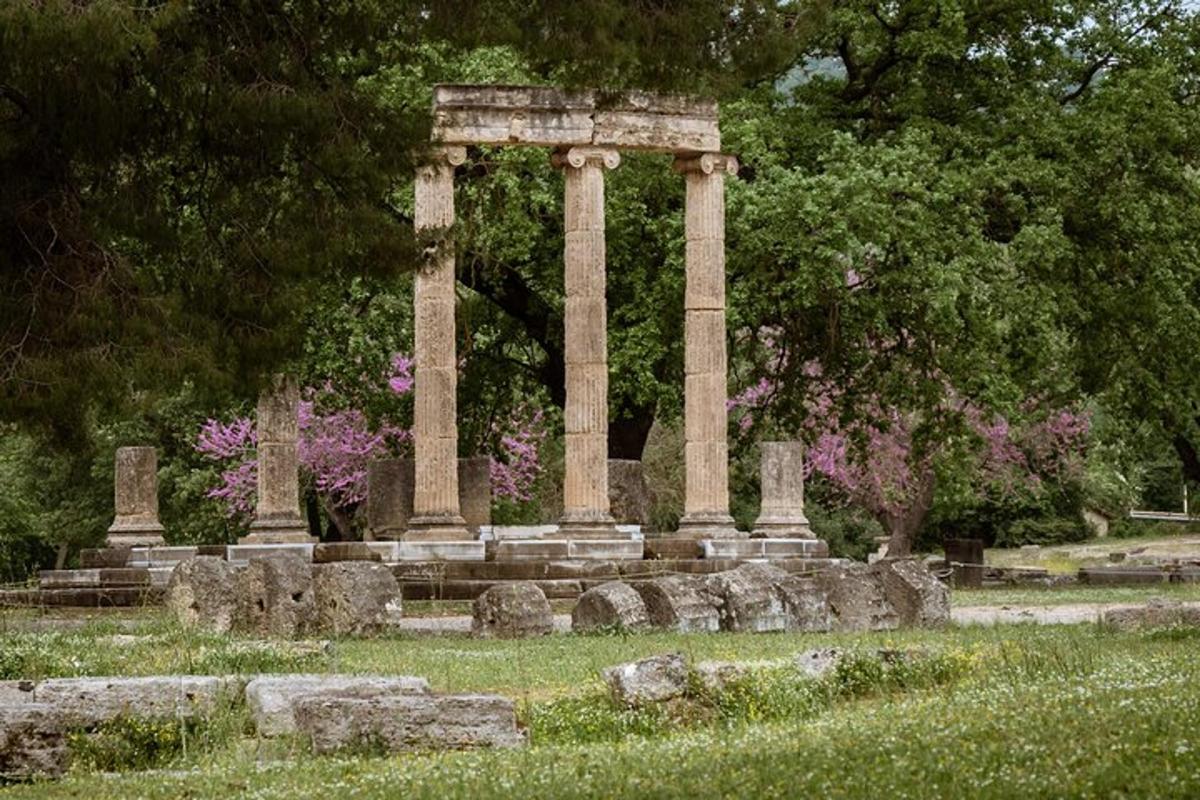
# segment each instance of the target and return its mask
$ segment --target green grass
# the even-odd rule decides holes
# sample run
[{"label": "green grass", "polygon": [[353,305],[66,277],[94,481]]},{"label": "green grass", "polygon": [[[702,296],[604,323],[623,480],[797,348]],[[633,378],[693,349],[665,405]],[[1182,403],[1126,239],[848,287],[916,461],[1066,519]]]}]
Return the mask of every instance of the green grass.
[{"label": "green grass", "polygon": [[987,588],[975,590],[956,589],[951,594],[951,602],[953,607],[984,606],[1048,606],[1068,604],[1143,603],[1155,598],[1164,598],[1180,601],[1200,601],[1200,583],[1188,584],[1164,584],[1152,586],[1130,586],[1096,587],[1080,585],[1047,588],[1039,587]]},{"label": "green grass", "polygon": [[[1200,635],[1192,629],[1121,633],[1094,626],[1026,626],[836,636],[759,635],[743,636],[552,637],[530,642],[388,639],[343,645],[341,659],[354,670],[388,663],[404,669],[438,663],[451,674],[426,673],[440,688],[521,689],[514,682],[540,683],[547,697],[522,708],[534,726],[534,746],[522,751],[372,757],[364,755],[317,758],[272,749],[236,734],[168,760],[163,771],[106,773],[80,769],[61,782],[0,788],[0,797],[363,797],[446,798],[643,796],[669,798],[734,797],[1193,797],[1200,793]],[[832,643],[867,653],[878,647],[924,648],[934,657],[888,677],[867,661],[855,662],[825,681],[808,684],[771,667],[730,693],[621,727],[608,724],[623,713],[604,701],[591,668],[648,653],[681,648],[699,657],[765,658]]]}]

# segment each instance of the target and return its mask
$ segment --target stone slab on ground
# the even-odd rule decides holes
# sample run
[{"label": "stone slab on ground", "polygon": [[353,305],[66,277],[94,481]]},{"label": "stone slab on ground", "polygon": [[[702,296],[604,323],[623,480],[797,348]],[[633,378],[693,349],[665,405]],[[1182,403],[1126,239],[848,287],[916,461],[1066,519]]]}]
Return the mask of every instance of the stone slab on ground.
[{"label": "stone slab on ground", "polygon": [[705,592],[703,584],[699,579],[689,576],[665,576],[631,584],[641,596],[646,605],[651,625],[658,628],[680,632],[713,632],[718,630],[720,625],[719,612]]},{"label": "stone slab on ground", "polygon": [[1160,601],[1144,604],[1146,605],[1110,609],[1103,612],[1101,616],[1105,624],[1125,630],[1154,627],[1183,626],[1192,627],[1200,627],[1200,606],[1186,605],[1176,602]]},{"label": "stone slab on ground", "polygon": [[688,689],[688,667],[686,658],[681,652],[649,657],[633,662],[606,668],[601,673],[615,701],[628,707],[637,707],[682,696]]},{"label": "stone slab on ground", "polygon": [[424,678],[411,676],[367,676],[294,674],[273,676],[267,675],[255,677],[248,682],[245,689],[245,699],[259,735],[270,737],[294,733],[297,729],[295,712],[297,703],[302,699],[336,693],[344,697],[375,698],[393,695],[424,695],[430,692],[429,684]]},{"label": "stone slab on ground", "polygon": [[366,698],[341,695],[308,695],[296,703],[296,730],[310,740],[314,754],[328,754],[344,749],[380,749],[388,753],[448,749],[521,747],[528,743],[526,735],[518,728],[513,700],[493,695],[460,695],[395,694]]},{"label": "stone slab on ground", "polygon": [[639,593],[628,584],[618,581],[609,581],[586,591],[581,595],[572,613],[572,629],[580,633],[600,629],[627,630],[634,631],[648,628],[650,624],[647,608]]},{"label": "stone slab on ground", "polygon": [[0,707],[33,702],[36,682],[31,680],[1,680],[0,685]]},{"label": "stone slab on ground", "polygon": [[519,638],[544,635],[553,632],[552,613],[545,594],[533,582],[515,582],[493,586],[474,600],[472,632],[476,637],[491,638]]},{"label": "stone slab on ground", "polygon": [[1089,585],[1115,586],[1130,585],[1149,585],[1169,582],[1169,573],[1158,567],[1154,566],[1142,567],[1124,566],[1122,567],[1089,567],[1081,568],[1078,573],[1080,582]]},{"label": "stone slab on ground", "polygon": [[226,677],[183,675],[132,677],[61,678],[43,680],[34,687],[34,703],[52,706],[75,724],[91,725],[120,716],[144,718],[190,718],[211,713],[223,702],[230,701],[240,687],[240,679]]}]

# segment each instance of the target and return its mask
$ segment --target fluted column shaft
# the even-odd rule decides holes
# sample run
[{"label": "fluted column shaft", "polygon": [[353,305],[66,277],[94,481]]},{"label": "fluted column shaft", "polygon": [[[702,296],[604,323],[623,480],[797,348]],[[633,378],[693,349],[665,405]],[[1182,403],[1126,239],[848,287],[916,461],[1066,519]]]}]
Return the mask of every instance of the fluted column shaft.
[{"label": "fluted column shaft", "polygon": [[783,538],[815,538],[804,512],[804,466],[803,445],[798,441],[761,442],[761,511],[754,525],[752,535],[756,537]]},{"label": "fluted column shaft", "polygon": [[416,169],[414,223],[419,239],[425,239],[424,260],[416,274],[414,292],[415,367],[414,372],[414,476],[413,515],[409,520],[406,539],[454,540],[471,538],[460,512],[458,492],[455,315],[455,250],[449,238],[454,221],[454,168],[465,161],[464,147],[441,147],[432,152],[429,159]]},{"label": "fluted column shaft", "polygon": [[565,308],[564,312],[566,393],[564,413],[565,443],[564,509],[559,534],[564,537],[593,538],[615,535],[615,524],[609,510],[607,445],[608,431],[608,378],[607,367],[604,169],[614,169],[619,163],[619,153],[607,148],[578,147],[554,154],[553,161],[565,173],[565,249],[564,256]]},{"label": "fluted column shaft", "polygon": [[313,541],[299,507],[298,415],[300,395],[298,384],[290,376],[274,375],[269,385],[260,392],[256,416],[257,440],[257,499],[254,519],[248,536],[241,540],[247,543],[301,543]]},{"label": "fluted column shaft", "polygon": [[727,538],[745,536],[736,532],[729,510],[727,422],[727,369],[725,307],[725,228],[724,177],[737,173],[737,160],[730,156],[709,153],[694,157],[678,157],[674,168],[686,177],[685,237],[685,499],[679,534],[699,538]]}]

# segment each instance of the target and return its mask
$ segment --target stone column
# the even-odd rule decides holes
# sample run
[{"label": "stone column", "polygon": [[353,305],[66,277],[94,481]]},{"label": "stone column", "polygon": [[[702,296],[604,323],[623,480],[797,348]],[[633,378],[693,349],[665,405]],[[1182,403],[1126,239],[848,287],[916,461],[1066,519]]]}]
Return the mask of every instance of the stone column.
[{"label": "stone column", "polygon": [[565,445],[564,509],[557,536],[564,538],[616,538],[615,522],[609,511],[608,476],[608,428],[604,182],[603,171],[617,167],[621,158],[616,150],[596,147],[576,147],[554,153],[553,163],[565,172],[565,250],[564,254],[566,398],[564,413]]},{"label": "stone column", "polygon": [[468,540],[472,538],[460,512],[458,482],[458,456],[456,398],[457,368],[455,337],[455,249],[448,237],[455,219],[453,169],[465,161],[464,147],[437,147],[416,171],[414,221],[418,237],[426,240],[423,264],[416,274],[414,292],[415,317],[414,458],[415,462],[413,515],[409,520],[405,540]]},{"label": "stone column", "polygon": [[154,447],[118,447],[115,456],[114,492],[115,518],[107,533],[106,544],[110,547],[151,546],[165,544],[163,527],[158,518],[157,473],[157,455]]},{"label": "stone column", "polygon": [[737,160],[727,155],[708,153],[697,156],[678,156],[674,168],[686,177],[685,241],[685,265],[685,502],[678,535],[698,539],[745,537],[735,529],[729,510],[726,390],[727,370],[725,331],[724,178],[737,172]]},{"label": "stone column", "polygon": [[797,441],[761,442],[761,510],[751,535],[757,538],[815,538],[804,511],[803,445]]},{"label": "stone column", "polygon": [[283,375],[273,375],[270,384],[260,394],[256,415],[257,438],[257,501],[254,520],[251,524],[249,535],[240,539],[241,543],[309,543],[317,540],[308,534],[308,526],[300,513],[299,496],[298,423],[299,389],[294,379]]}]

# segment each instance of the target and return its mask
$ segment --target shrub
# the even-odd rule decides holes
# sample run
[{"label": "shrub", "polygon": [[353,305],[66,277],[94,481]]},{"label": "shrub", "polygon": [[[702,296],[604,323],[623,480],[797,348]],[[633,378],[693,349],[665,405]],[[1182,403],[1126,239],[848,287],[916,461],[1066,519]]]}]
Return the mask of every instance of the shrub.
[{"label": "shrub", "polygon": [[1040,544],[1049,545],[1083,541],[1090,537],[1090,531],[1081,518],[1071,517],[1053,517],[1042,519],[1026,519],[1018,520],[1005,527],[997,538],[996,545],[1003,547],[1014,547],[1027,544]]},{"label": "shrub", "polygon": [[68,737],[68,746],[72,754],[72,769],[112,772],[126,770],[141,770],[158,767],[170,761],[183,750],[185,741],[195,731],[196,723],[170,719],[151,719],[127,717],[119,717],[102,723],[92,731],[77,730]]}]

